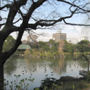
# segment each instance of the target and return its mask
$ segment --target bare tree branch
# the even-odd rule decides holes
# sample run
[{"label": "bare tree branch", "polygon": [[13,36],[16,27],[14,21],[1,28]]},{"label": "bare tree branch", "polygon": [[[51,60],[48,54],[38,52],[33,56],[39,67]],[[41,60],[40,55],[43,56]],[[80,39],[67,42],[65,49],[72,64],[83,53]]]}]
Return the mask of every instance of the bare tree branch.
[{"label": "bare tree branch", "polygon": [[[63,2],[70,5],[74,7],[76,7],[81,10],[86,12],[90,12],[90,10],[87,10],[75,4],[68,1],[62,0],[56,0],[62,2]],[[85,7],[87,5],[86,3]]]},{"label": "bare tree branch", "polygon": [[90,24],[80,24],[70,23],[66,22],[63,18],[64,23],[68,25],[79,26],[90,26]]},{"label": "bare tree branch", "polygon": [[9,13],[6,24],[8,26],[12,25],[13,21],[15,16],[18,11],[19,8],[21,8],[19,7],[23,5],[28,1],[26,0],[19,0],[14,3],[11,4],[13,5],[11,5]]},{"label": "bare tree branch", "polygon": [[65,19],[70,18],[72,17],[77,10],[77,8],[73,11],[72,12],[69,16],[63,17],[58,18],[60,19],[54,20],[40,20],[33,24],[28,24],[28,25],[27,29],[28,28],[36,29],[38,25],[39,26],[43,26],[41,27],[46,26],[51,26],[57,23],[58,22],[60,22]]},{"label": "bare tree branch", "polygon": [[9,4],[7,4],[5,5],[1,7],[0,6],[0,10],[4,9],[5,8],[10,8],[12,6]]}]

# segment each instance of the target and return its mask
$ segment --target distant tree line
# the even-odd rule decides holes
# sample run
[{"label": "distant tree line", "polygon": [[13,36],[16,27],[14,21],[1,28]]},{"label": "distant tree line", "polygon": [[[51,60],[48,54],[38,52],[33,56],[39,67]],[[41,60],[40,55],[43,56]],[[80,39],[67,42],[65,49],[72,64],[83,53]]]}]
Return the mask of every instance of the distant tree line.
[{"label": "distant tree line", "polygon": [[[63,50],[65,52],[73,53],[76,52],[90,52],[90,41],[86,40],[83,40],[77,43],[78,44],[73,44],[66,41],[64,41],[64,45]],[[32,50],[33,49],[41,51],[57,52],[58,52],[59,43],[54,41],[55,40],[49,40],[48,42],[38,41],[40,42],[30,44]],[[3,47],[3,51],[6,51],[10,49],[12,45],[13,46],[15,42],[15,39],[11,36],[9,36],[6,40]]]},{"label": "distant tree line", "polygon": [[77,52],[90,52],[90,41],[86,40],[82,40],[76,44],[69,43],[65,41],[64,48],[64,52],[72,52],[70,53]]},{"label": "distant tree line", "polygon": [[33,49],[45,51],[49,51],[54,52],[58,50],[58,42],[57,44],[54,40],[50,40],[47,42],[39,41],[38,43],[31,45],[32,50]]},{"label": "distant tree line", "polygon": [[[82,40],[76,44],[70,43],[66,41],[64,41],[64,44],[63,51],[66,52],[72,53],[77,52],[90,52],[90,41],[86,40]],[[53,40],[48,41],[50,42],[43,42],[41,41],[37,43],[39,44],[35,44],[31,46],[33,48],[31,49],[36,49],[45,51],[49,51],[54,52],[58,51],[59,43],[57,43]]]}]

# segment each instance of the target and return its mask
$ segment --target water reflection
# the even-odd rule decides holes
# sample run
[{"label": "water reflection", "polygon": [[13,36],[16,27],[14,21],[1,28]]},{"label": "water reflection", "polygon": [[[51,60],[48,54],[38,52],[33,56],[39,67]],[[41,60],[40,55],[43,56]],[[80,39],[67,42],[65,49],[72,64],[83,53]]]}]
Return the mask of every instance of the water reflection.
[{"label": "water reflection", "polygon": [[4,66],[4,72],[9,75],[10,75],[16,70],[17,66],[16,67],[17,63],[17,58],[18,57],[14,56],[12,57],[8,60],[7,61]]},{"label": "water reflection", "polygon": [[56,60],[57,59],[53,60],[51,61],[53,61],[50,65],[50,66],[53,70],[54,72],[60,74],[64,72],[66,72],[66,63],[64,59],[64,57],[61,58]]},{"label": "water reflection", "polygon": [[[22,84],[24,86],[20,89],[25,89],[23,88],[27,87],[27,90],[33,90],[33,88],[38,87],[41,85],[43,79],[44,81],[47,78],[54,78],[58,79],[62,76],[67,76],[67,75],[69,76],[80,77],[79,72],[81,70],[86,70],[87,66],[87,63],[81,60],[72,60],[74,59],[70,56],[65,56],[64,58],[54,59],[32,59],[29,57],[14,57],[10,58],[10,61],[9,59],[5,66],[5,80],[6,78],[5,84],[8,80],[9,83],[5,86],[6,90],[10,90],[10,85],[13,86],[12,89],[12,90],[16,90],[15,86],[19,85],[19,88]],[[13,82],[13,85],[12,84]]]}]

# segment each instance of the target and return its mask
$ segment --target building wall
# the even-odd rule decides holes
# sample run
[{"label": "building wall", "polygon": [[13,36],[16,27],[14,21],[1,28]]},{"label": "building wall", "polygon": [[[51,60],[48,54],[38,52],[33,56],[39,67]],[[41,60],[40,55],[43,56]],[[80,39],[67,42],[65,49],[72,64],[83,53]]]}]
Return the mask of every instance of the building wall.
[{"label": "building wall", "polygon": [[66,34],[64,33],[56,33],[52,35],[54,36],[53,37],[56,42],[60,42],[62,40],[66,40]]},{"label": "building wall", "polygon": [[61,34],[60,37],[61,40],[66,40],[66,34]]}]

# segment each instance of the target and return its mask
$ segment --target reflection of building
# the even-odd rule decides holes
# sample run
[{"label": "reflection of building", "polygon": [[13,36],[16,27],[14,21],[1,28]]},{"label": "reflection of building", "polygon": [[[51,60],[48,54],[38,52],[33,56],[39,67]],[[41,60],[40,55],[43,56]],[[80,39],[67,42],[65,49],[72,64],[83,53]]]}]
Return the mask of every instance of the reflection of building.
[{"label": "reflection of building", "polygon": [[66,70],[66,62],[64,61],[64,57],[60,58],[58,61],[57,59],[55,64],[52,65],[54,66],[50,67],[54,70],[53,71],[59,74],[65,72]]},{"label": "reflection of building", "polygon": [[53,37],[56,42],[60,42],[62,40],[66,40],[66,34],[64,33],[56,33],[52,35],[54,36]]}]

